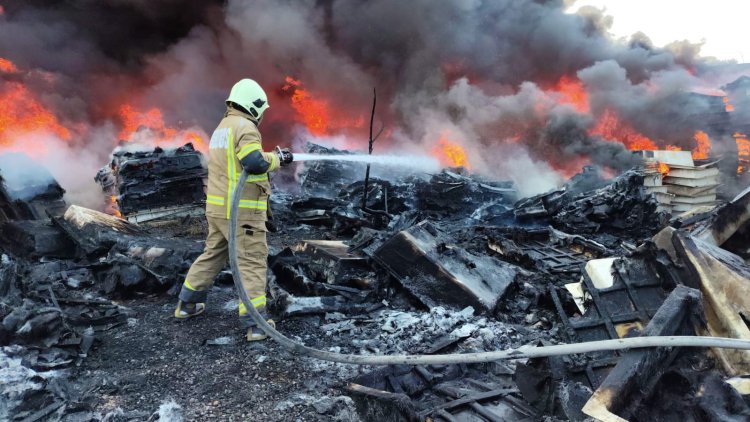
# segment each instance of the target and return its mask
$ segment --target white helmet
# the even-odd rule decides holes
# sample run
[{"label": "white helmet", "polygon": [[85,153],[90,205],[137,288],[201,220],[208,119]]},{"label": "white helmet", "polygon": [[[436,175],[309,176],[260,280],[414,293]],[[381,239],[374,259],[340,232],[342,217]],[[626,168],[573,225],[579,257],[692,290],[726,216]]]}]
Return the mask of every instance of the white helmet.
[{"label": "white helmet", "polygon": [[257,82],[251,79],[242,79],[233,86],[226,101],[229,106],[230,102],[235,103],[245,109],[259,124],[262,119],[264,112],[269,108],[268,99],[266,93]]}]

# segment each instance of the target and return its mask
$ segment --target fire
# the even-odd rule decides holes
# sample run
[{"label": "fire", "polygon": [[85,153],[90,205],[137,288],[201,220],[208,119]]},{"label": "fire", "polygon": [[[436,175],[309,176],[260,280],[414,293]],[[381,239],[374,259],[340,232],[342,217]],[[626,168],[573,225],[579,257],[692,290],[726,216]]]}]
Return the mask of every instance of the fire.
[{"label": "fire", "polygon": [[706,133],[702,131],[696,131],[694,138],[696,142],[696,147],[692,151],[692,156],[694,160],[703,160],[708,159],[711,148],[711,143],[710,139]]},{"label": "fire", "polygon": [[670,151],[682,151],[682,148],[678,146],[669,144],[665,148],[665,150]]},{"label": "fire", "polygon": [[738,150],[738,157],[740,162],[738,166],[738,173],[742,174],[746,170],[746,166],[750,160],[750,141],[746,135],[741,133],[735,133],[734,135]]},{"label": "fire", "polygon": [[724,96],[726,97],[723,97],[723,102],[725,105],[725,110],[728,112],[732,112],[734,111],[734,107],[729,101],[728,97]]},{"label": "fire", "polygon": [[630,150],[657,150],[659,149],[655,142],[639,133],[627,124],[619,120],[617,116],[610,110],[606,110],[595,127],[590,131],[591,135],[599,135],[606,139],[618,141],[624,144]]},{"label": "fire", "polygon": [[471,168],[469,164],[467,155],[464,149],[459,145],[448,140],[445,135],[441,135],[437,145],[433,149],[433,154],[437,156],[441,163],[447,166],[454,167],[463,167],[467,169]]},{"label": "fire", "polygon": [[192,130],[182,130],[167,126],[164,121],[163,115],[160,109],[153,107],[145,111],[138,111],[132,105],[126,104],[120,107],[118,115],[122,126],[118,137],[123,140],[130,141],[136,139],[141,131],[147,130],[149,139],[156,144],[168,143],[176,141],[180,142],[193,142],[199,149],[205,145],[204,137],[196,131]]},{"label": "fire", "polygon": [[333,108],[328,101],[316,98],[307,90],[303,88],[300,80],[287,76],[282,91],[291,92],[291,102],[301,121],[311,134],[318,136],[330,135],[333,131],[338,130],[355,127],[362,127],[366,121],[363,116],[353,119],[334,113]]},{"label": "fire", "polygon": [[110,198],[109,210],[111,211],[111,214],[117,217],[122,218],[122,214],[119,210],[119,208],[117,202],[117,196],[113,195]]},{"label": "fire", "polygon": [[14,63],[9,60],[0,57],[0,71],[4,72],[5,73],[13,73],[18,72],[18,69]]},{"label": "fire", "polygon": [[582,113],[589,113],[589,108],[588,95],[583,85],[579,80],[571,78],[567,76],[563,76],[558,82],[553,90],[561,94],[563,102],[573,105],[576,110]]},{"label": "fire", "polygon": [[669,173],[670,169],[670,167],[666,164],[662,162],[658,162],[658,170],[661,174],[665,175]]},{"label": "fire", "polygon": [[[23,84],[16,82],[6,82],[0,90],[0,145],[8,145],[15,140],[30,134],[46,134],[53,135],[64,140],[68,140],[72,137],[70,130],[62,125],[56,116],[45,107]],[[12,63],[8,62],[14,68]]]}]

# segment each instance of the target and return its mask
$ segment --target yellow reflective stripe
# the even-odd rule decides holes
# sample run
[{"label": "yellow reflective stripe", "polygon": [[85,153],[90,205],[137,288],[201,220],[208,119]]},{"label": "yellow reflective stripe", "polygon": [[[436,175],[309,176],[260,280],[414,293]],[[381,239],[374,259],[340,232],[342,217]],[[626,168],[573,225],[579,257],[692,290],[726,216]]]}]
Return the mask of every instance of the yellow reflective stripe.
[{"label": "yellow reflective stripe", "polygon": [[240,203],[239,208],[267,210],[267,202],[265,201],[245,200],[241,200]]},{"label": "yellow reflective stripe", "polygon": [[249,154],[254,151],[256,151],[261,150],[261,146],[256,143],[252,143],[247,145],[240,149],[239,154],[238,152],[237,157],[240,161],[241,160]]},{"label": "yellow reflective stripe", "polygon": [[205,201],[209,204],[218,205],[222,206],[225,205],[225,201],[223,197],[216,196],[212,195],[207,195],[207,200]]},{"label": "yellow reflective stripe", "polygon": [[231,206],[234,187],[235,182],[236,184],[235,178],[230,175],[235,175],[234,150],[234,145],[233,134],[230,127],[228,135],[227,162],[227,170],[228,186],[226,208],[226,218],[230,219]]},{"label": "yellow reflective stripe", "polygon": [[184,286],[193,291],[197,291],[186,279],[184,282]]},{"label": "yellow reflective stripe", "polygon": [[[267,174],[262,174],[260,175],[248,175],[247,182],[247,183],[254,182],[259,182],[268,180],[268,178]],[[236,180],[238,180],[241,174],[242,173],[237,173],[236,176]]]},{"label": "yellow reflective stripe", "polygon": [[[266,295],[263,295],[250,300],[252,301],[251,302],[255,308],[258,308],[263,306],[266,305],[267,301]],[[248,311],[246,307],[242,301],[240,301],[239,304],[239,312],[240,314],[244,314]]]}]

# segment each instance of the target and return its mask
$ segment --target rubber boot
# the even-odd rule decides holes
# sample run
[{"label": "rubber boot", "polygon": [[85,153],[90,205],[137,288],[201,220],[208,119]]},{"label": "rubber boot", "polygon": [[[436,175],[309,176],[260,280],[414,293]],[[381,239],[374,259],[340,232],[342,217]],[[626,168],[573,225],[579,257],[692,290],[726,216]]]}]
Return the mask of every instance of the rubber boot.
[{"label": "rubber boot", "polygon": [[180,300],[178,303],[174,313],[175,318],[181,319],[185,319],[199,315],[205,310],[205,303],[192,303],[184,302]]},{"label": "rubber boot", "polygon": [[[246,337],[247,341],[261,341],[267,339],[268,335],[259,327],[254,325],[248,329]],[[275,322],[271,319],[267,320],[268,324],[272,326],[275,330]]]}]

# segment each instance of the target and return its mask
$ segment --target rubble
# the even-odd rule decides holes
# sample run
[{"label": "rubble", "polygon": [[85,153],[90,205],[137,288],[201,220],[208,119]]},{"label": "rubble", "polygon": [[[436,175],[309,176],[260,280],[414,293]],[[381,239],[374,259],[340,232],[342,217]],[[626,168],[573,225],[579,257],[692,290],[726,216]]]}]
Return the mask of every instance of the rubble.
[{"label": "rubble", "polygon": [[[668,214],[659,210],[657,200],[644,188],[644,174],[636,170],[631,170],[602,185],[598,171],[589,169],[576,176],[565,188],[521,200],[514,205],[513,214],[519,221],[538,220],[551,223],[554,227],[565,232],[592,234],[607,233],[637,238],[666,226]],[[598,186],[593,190],[588,190],[593,186]]]},{"label": "rubble", "polygon": [[[167,323],[176,292],[193,260],[202,252],[205,223],[202,216],[165,219],[157,225],[141,218],[164,217],[167,210],[197,208],[202,199],[195,195],[177,199],[159,195],[158,174],[175,183],[180,172],[193,179],[182,186],[195,192],[200,173],[197,154],[189,148],[176,152],[121,153],[98,179],[110,189],[120,185],[119,210],[133,221],[74,205],[60,213],[19,220],[15,215],[1,226],[0,247],[5,255],[0,266],[0,372],[14,381],[0,388],[0,417],[62,420],[147,419],[172,413],[188,419],[215,418],[224,401],[233,400],[231,415],[242,415],[252,389],[276,398],[265,410],[292,421],[304,412],[315,420],[583,420],[591,415],[603,420],[655,420],[669,413],[670,405],[708,420],[741,420],[747,412],[748,353],[729,350],[666,349],[608,352],[473,365],[355,367],[295,358],[273,343],[246,345],[236,327],[237,297],[222,273],[211,293],[205,317],[184,330]],[[315,348],[353,354],[430,354],[487,351],[532,344],[555,344],[661,334],[706,334],[750,338],[745,320],[750,310],[744,299],[750,277],[747,261],[747,191],[726,205],[669,219],[649,189],[649,175],[637,168],[610,180],[590,166],[560,189],[519,201],[512,183],[487,180],[454,168],[431,175],[372,175],[364,205],[364,165],[320,160],[302,168],[300,191],[275,191],[271,201],[277,233],[270,236],[269,308],[281,331]],[[196,361],[189,385],[173,385],[174,372],[185,370],[184,355]],[[321,153],[345,153],[311,145]],[[238,393],[234,384],[252,384]]]},{"label": "rubble", "polygon": [[373,258],[399,280],[401,284],[429,309],[443,303],[459,307],[475,306],[486,311],[493,311],[519,272],[519,268],[490,257],[472,255],[461,248],[447,243],[447,239],[429,222],[423,222],[405,230],[397,233],[374,252]]},{"label": "rubble", "polygon": [[741,253],[747,253],[747,235],[748,222],[750,219],[750,189],[746,189],[725,205],[715,210],[710,216],[706,215],[706,221],[701,226],[697,227],[692,231],[695,236],[711,244],[719,246],[723,246],[726,242],[731,241],[731,244],[726,246],[729,250]]},{"label": "rubble", "polygon": [[15,255],[31,259],[45,258],[74,258],[75,246],[60,228],[52,223],[50,219],[42,220],[16,220],[0,223],[0,229],[4,233],[0,240],[4,249]]},{"label": "rubble", "polygon": [[[678,254],[695,280],[691,284],[703,293],[708,325],[707,330],[710,335],[750,339],[750,330],[747,323],[750,312],[750,301],[745,293],[750,287],[750,267],[740,258],[732,253],[694,238],[676,233],[672,238]],[[722,365],[729,375],[750,374],[750,352],[734,350],[714,350]]]},{"label": "rubble", "polygon": [[205,194],[203,193],[204,179],[207,175],[205,161],[201,153],[195,150],[193,144],[189,143],[179,148],[165,150],[159,147],[151,151],[131,151],[125,148],[113,152],[111,162],[97,173],[95,179],[101,186],[106,196],[107,203],[114,199],[117,210],[129,221],[134,222],[143,222],[157,219],[181,217],[187,215],[202,215],[205,202]]},{"label": "rubble", "polygon": [[646,192],[643,186],[643,176],[633,170],[617,177],[611,184],[592,192],[583,193],[575,197],[551,218],[555,227],[567,232],[582,233],[595,233],[601,230],[623,233],[624,232],[636,237],[651,232],[664,226],[667,218],[665,214],[658,212],[656,200]]},{"label": "rubble", "polygon": [[18,153],[9,153],[0,156],[0,223],[12,220],[23,220],[44,219],[50,216],[60,215],[65,209],[66,205],[63,198],[65,192],[46,168],[40,165],[24,154]]},{"label": "rubble", "polygon": [[[621,356],[616,365],[593,394],[591,398],[581,410],[588,415],[606,421],[624,420],[640,403],[640,399],[631,395],[649,396],[649,387],[656,384],[662,373],[677,354],[667,348],[657,348],[645,350],[630,351]],[[699,291],[679,285],[663,303],[641,334],[645,336],[688,335],[694,333],[693,325],[700,322],[701,314],[701,296]]]}]

